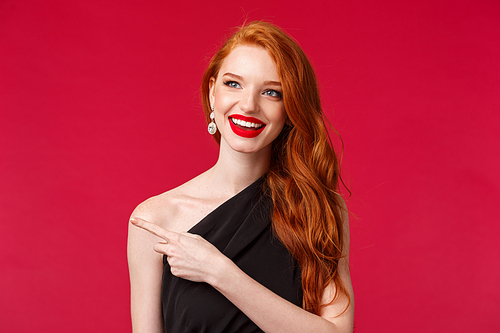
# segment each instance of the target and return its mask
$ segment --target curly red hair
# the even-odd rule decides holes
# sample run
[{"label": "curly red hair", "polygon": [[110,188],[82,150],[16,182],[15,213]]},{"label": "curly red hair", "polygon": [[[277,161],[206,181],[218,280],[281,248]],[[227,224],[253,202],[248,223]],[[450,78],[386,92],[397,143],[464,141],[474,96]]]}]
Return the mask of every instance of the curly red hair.
[{"label": "curly red hair", "polygon": [[[320,314],[323,292],[330,283],[334,282],[336,291],[332,302],[342,294],[348,296],[348,292],[343,284],[338,271],[339,260],[344,257],[344,231],[342,218],[344,209],[343,201],[338,192],[340,177],[338,158],[332,146],[325,124],[325,120],[321,106],[319,91],[314,71],[304,52],[294,40],[280,29],[269,23],[256,21],[239,28],[213,57],[203,77],[201,88],[203,109],[208,123],[210,111],[209,87],[210,79],[217,76],[224,60],[237,45],[257,45],[265,48],[275,62],[282,86],[284,107],[288,119],[283,130],[274,142],[270,166],[264,185],[266,192],[273,200],[272,226],[277,236],[299,263],[302,272],[303,308],[312,313]],[[220,135],[218,131],[213,137],[220,144]]]}]

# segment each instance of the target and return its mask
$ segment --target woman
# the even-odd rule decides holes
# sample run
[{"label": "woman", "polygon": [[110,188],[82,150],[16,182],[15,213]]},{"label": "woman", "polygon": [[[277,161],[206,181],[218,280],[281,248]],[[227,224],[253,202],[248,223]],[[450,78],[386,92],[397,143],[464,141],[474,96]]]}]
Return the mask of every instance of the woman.
[{"label": "woman", "polygon": [[339,167],[325,128],[314,71],[304,53],[292,39],[278,28],[268,23],[253,22],[237,31],[213,57],[204,75],[202,85],[202,101],[210,132],[220,146],[219,160],[212,168],[179,187],[147,200],[133,211],[129,228],[128,253],[131,284],[131,305],[133,332],[352,332],[354,304],[347,257],[349,242],[346,208],[338,192]]}]

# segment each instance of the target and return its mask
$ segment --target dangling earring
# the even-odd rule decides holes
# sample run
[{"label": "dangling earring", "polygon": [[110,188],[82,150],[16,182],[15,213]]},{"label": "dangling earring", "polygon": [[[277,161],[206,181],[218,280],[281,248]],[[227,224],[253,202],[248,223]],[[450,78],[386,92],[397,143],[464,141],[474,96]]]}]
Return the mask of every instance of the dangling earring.
[{"label": "dangling earring", "polygon": [[211,111],[210,117],[211,121],[208,126],[208,132],[212,135],[214,135],[216,133],[217,129],[217,127],[214,121],[215,116],[214,111],[214,107],[212,104],[211,108],[212,112]]}]

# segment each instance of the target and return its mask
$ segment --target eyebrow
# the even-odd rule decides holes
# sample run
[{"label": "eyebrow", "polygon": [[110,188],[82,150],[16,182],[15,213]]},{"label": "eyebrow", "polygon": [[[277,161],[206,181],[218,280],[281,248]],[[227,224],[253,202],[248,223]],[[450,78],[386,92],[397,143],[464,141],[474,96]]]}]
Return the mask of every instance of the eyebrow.
[{"label": "eyebrow", "polygon": [[[239,75],[228,72],[222,75],[225,76],[229,76],[239,80],[243,81],[243,77]],[[277,81],[264,81],[264,85],[270,85],[281,86],[281,83]]]}]

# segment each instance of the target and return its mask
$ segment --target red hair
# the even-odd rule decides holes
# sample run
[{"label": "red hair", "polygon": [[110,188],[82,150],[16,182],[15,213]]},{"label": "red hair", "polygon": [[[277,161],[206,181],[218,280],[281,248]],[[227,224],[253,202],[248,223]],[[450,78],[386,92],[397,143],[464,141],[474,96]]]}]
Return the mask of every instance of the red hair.
[{"label": "red hair", "polygon": [[[344,231],[342,218],[343,202],[338,192],[340,176],[338,159],[328,135],[321,106],[318,87],[314,70],[302,49],[291,37],[272,24],[263,22],[253,22],[240,28],[236,32],[212,58],[203,77],[201,89],[203,109],[208,123],[210,114],[209,83],[211,78],[217,76],[224,60],[235,47],[241,45],[257,45],[265,48],[276,64],[283,91],[283,103],[288,120],[278,138],[274,141],[270,167],[264,185],[266,193],[273,199],[272,226],[277,236],[299,263],[302,272],[303,308],[310,312],[320,314],[323,292],[330,283],[334,282],[336,291],[332,302],[342,294],[349,295],[339,275],[338,267],[340,259],[344,257]],[[214,135],[215,140],[220,144],[220,132]]]}]

